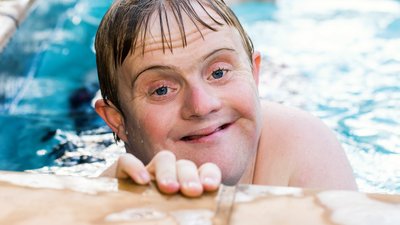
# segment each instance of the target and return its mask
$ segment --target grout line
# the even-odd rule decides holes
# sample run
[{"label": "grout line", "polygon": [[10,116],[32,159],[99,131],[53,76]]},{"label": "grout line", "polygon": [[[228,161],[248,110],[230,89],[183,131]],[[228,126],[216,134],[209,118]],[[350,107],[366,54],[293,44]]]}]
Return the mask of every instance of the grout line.
[{"label": "grout line", "polygon": [[12,19],[14,23],[16,28],[17,28],[19,27],[19,23],[17,19],[17,17],[16,19],[13,15],[3,12],[0,11],[0,16],[6,17],[11,19],[11,21]]},{"label": "grout line", "polygon": [[[6,22],[0,26],[0,54],[6,46],[16,30],[18,29],[21,23],[26,17],[28,12],[32,5],[36,0],[0,0],[0,23]],[[4,22],[5,18],[9,18],[13,23],[5,21]],[[8,12],[9,9],[12,12]]]}]

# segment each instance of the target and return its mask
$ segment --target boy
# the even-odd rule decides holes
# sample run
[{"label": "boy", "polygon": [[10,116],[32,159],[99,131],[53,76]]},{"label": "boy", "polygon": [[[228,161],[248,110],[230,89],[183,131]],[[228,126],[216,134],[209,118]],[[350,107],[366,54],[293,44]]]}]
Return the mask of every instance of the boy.
[{"label": "boy", "polygon": [[259,52],[254,52],[252,43],[232,11],[220,0],[120,0],[113,4],[101,22],[96,38],[97,66],[103,99],[96,102],[95,107],[97,112],[114,132],[117,140],[124,141],[127,154],[122,157],[103,174],[123,178],[129,177],[139,184],[147,184],[151,179],[155,180],[161,192],[168,193],[182,192],[185,196],[199,196],[205,191],[215,191],[221,182],[225,184],[241,183],[319,188],[356,189],[351,169],[342,149],[332,133],[317,119],[302,111],[259,100],[257,88],[261,58]]}]

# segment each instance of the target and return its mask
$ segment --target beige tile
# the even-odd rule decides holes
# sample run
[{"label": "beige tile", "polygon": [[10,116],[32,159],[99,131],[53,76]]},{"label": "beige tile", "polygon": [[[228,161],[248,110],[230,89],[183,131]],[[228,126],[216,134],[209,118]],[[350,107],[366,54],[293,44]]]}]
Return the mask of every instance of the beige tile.
[{"label": "beige tile", "polygon": [[21,20],[25,17],[27,11],[31,5],[34,1],[32,0],[19,0],[17,1],[0,1],[0,13],[5,13],[14,17],[18,20],[20,21]]},{"label": "beige tile", "polygon": [[14,32],[15,32],[16,28],[15,22],[10,18],[9,17],[1,16],[0,17],[0,25],[1,23],[0,30],[0,53],[3,48],[4,48],[8,41],[11,37]]},{"label": "beige tile", "polygon": [[0,52],[4,47],[15,31],[18,24],[20,24],[25,17],[29,8],[35,0],[0,0],[0,25],[1,23],[0,30]]},{"label": "beige tile", "polygon": [[37,224],[46,225],[61,224],[100,225],[129,224],[148,225],[153,224],[164,225],[203,224],[260,225],[293,225],[301,224],[314,225],[325,225],[344,224],[348,225],[371,224],[400,225],[400,195],[367,194],[353,191],[325,190],[312,190],[296,188],[247,185],[240,185],[235,188],[230,187],[228,192],[226,187],[221,187],[220,192],[208,193],[199,198],[186,198],[181,195],[164,195],[160,194],[154,184],[146,186],[140,186],[129,180],[118,180],[110,178],[91,178],[8,172],[0,172],[0,224],[14,225],[27,224]]}]

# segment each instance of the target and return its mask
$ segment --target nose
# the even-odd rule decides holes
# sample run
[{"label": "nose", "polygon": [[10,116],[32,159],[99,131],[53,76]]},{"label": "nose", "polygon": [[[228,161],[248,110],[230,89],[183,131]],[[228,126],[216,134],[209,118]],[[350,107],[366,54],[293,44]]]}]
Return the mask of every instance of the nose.
[{"label": "nose", "polygon": [[190,86],[185,89],[187,89],[185,93],[182,109],[182,114],[183,118],[188,119],[196,119],[203,118],[212,113],[219,111],[222,105],[221,99],[216,90],[212,87],[206,87],[206,85],[197,84],[196,86]]}]

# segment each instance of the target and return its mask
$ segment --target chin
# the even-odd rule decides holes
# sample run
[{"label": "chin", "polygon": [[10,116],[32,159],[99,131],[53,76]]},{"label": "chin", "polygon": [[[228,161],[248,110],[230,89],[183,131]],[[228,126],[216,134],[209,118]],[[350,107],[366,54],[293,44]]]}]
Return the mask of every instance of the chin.
[{"label": "chin", "polygon": [[240,181],[240,180],[244,173],[244,171],[236,171],[232,170],[232,168],[225,169],[221,168],[222,176],[222,180],[221,182],[222,184],[230,186],[238,184]]}]

